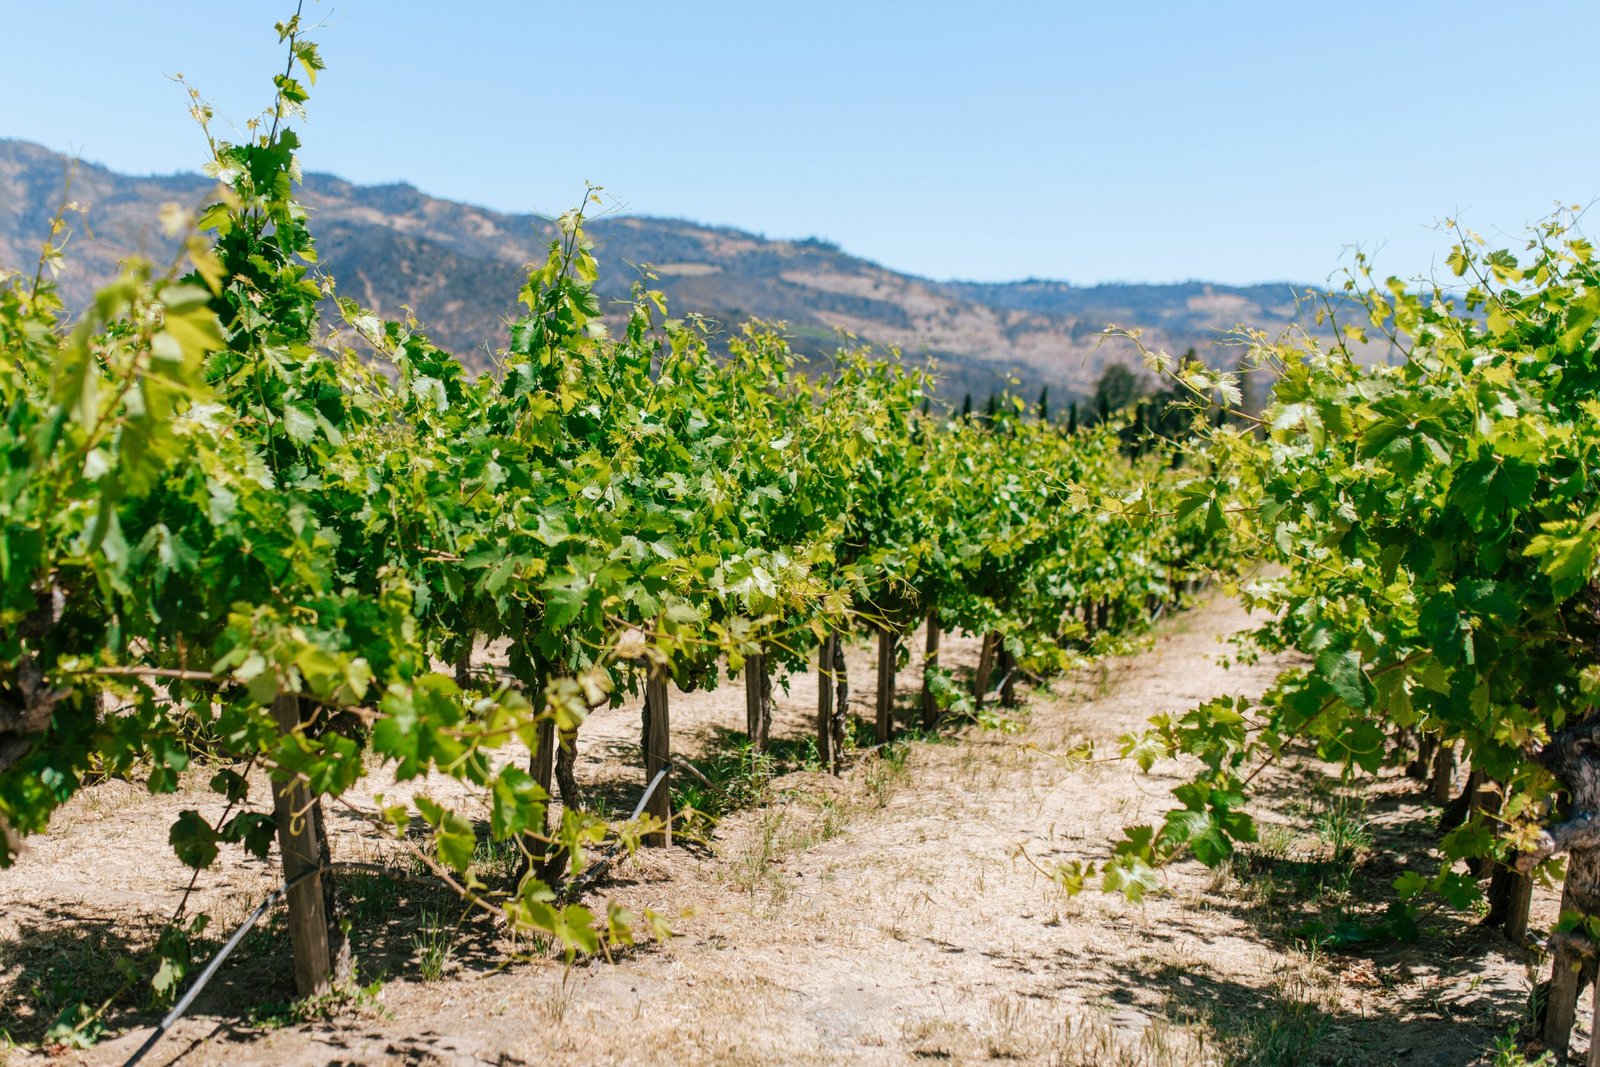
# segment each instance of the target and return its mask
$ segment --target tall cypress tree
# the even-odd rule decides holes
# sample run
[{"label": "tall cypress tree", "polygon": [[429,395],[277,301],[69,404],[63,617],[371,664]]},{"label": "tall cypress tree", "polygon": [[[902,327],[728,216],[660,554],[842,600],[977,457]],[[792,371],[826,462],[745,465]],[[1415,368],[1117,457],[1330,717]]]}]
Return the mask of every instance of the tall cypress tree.
[{"label": "tall cypress tree", "polygon": [[964,396],[961,412],[961,418],[968,419],[972,414],[972,398],[969,391]]},{"label": "tall cypress tree", "polygon": [[1040,422],[1049,422],[1048,391],[1048,384],[1041,387],[1037,410],[1037,416]]}]

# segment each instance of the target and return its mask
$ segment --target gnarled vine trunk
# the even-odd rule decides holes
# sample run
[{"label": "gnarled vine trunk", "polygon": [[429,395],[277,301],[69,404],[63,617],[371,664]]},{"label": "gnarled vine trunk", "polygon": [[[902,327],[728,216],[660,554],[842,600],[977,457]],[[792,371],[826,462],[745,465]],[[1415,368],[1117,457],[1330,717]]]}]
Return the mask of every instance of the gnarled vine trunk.
[{"label": "gnarled vine trunk", "polygon": [[575,775],[576,752],[575,748],[576,730],[560,731],[554,755],[555,759],[554,774],[557,781],[563,807],[576,810],[582,807],[581,793]]},{"label": "gnarled vine trunk", "polygon": [[973,682],[973,695],[975,707],[981,708],[986,698],[990,684],[998,641],[998,635],[990,633],[984,636],[980,649],[979,659]]},{"label": "gnarled vine trunk", "polygon": [[[1562,912],[1576,911],[1586,918],[1600,916],[1600,714],[1593,714],[1557,733],[1536,757],[1566,788],[1570,799],[1570,817],[1543,830],[1537,849],[1518,859],[1519,872],[1528,873],[1536,864],[1557,853],[1566,852],[1569,856],[1561,906]],[[1552,968],[1545,1005],[1544,1043],[1559,1059],[1566,1056],[1578,998],[1584,980],[1593,981],[1595,945],[1582,931],[1559,931],[1551,937]],[[1600,1040],[1591,1049],[1590,1064],[1600,1064]],[[1600,1010],[1600,995],[1595,1002]]]},{"label": "gnarled vine trunk", "polygon": [[1018,704],[1016,688],[1018,665],[1015,657],[1002,643],[998,652],[998,665],[1001,676],[1000,690],[1001,706],[1007,708],[1015,708]]},{"label": "gnarled vine trunk", "polygon": [[[37,738],[47,730],[57,705],[69,695],[68,691],[52,689],[47,683],[43,668],[33,655],[25,655],[19,660],[12,678],[0,677],[0,771],[8,770],[28,754]],[[37,608],[23,618],[18,629],[21,637],[37,643],[55,627],[60,605],[60,593],[53,589],[36,597]]]}]

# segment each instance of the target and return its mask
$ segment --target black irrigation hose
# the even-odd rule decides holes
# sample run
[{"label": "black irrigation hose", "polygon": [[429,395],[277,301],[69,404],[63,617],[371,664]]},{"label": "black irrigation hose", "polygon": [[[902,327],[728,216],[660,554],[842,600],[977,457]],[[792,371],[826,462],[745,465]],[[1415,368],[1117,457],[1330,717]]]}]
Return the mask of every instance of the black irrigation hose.
[{"label": "black irrigation hose", "polygon": [[413,881],[428,884],[444,884],[441,880],[411,874],[380,865],[354,862],[335,862],[306,870],[273,891],[236,930],[187,991],[146,1040],[125,1062],[124,1067],[135,1067],[186,1012],[196,998],[258,920],[275,904],[294,888],[311,877],[338,870],[358,871],[379,874],[405,881]]}]

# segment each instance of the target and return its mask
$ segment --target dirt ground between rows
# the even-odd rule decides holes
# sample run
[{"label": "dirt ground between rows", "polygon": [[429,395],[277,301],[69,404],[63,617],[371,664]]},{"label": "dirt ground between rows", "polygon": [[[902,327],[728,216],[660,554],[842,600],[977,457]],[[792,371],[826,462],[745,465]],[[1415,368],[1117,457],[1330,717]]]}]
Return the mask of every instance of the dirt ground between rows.
[{"label": "dirt ground between rows", "polygon": [[[1160,818],[1178,768],[1142,775],[1125,762],[1070,763],[1061,754],[1087,741],[1111,756],[1118,735],[1222,692],[1257,694],[1286,663],[1278,659],[1224,668],[1225,638],[1250,624],[1237,604],[1219,595],[1158,626],[1144,650],[1098,664],[1031,695],[1019,732],[967,728],[943,740],[911,742],[902,760],[862,756],[841,779],[804,771],[777,780],[769,803],[726,817],[708,845],[646,851],[588,897],[667,914],[676,937],[568,968],[547,953],[507,964],[494,933],[470,921],[452,935],[440,977],[422,981],[418,933],[428,922],[404,898],[354,932],[364,975],[384,980],[328,1018],[294,1023],[259,1007],[287,999],[287,945],[241,958],[146,1062],[193,1064],[881,1064],[1006,1061],[1067,1064],[1349,1063],[1493,1063],[1491,1043],[1524,1017],[1532,955],[1476,928],[1472,916],[1433,915],[1420,942],[1342,954],[1309,947],[1294,927],[1336,909],[1376,909],[1399,867],[1429,871],[1430,814],[1410,781],[1389,777],[1362,790],[1358,847],[1326,863],[1328,813],[1349,814],[1327,769],[1304,761],[1267,776],[1256,810],[1265,827],[1261,852],[1221,873],[1184,861],[1164,871],[1162,888],[1138,905],[1093,891],[1070,899],[1033,865],[1102,857],[1124,824]],[[54,953],[115,955],[163,920],[189,880],[164,841],[179,809],[221,807],[199,771],[182,794],[153,798],[129,783],[106,783],[78,797],[0,880],[0,995],[35,993]],[[637,706],[599,712],[582,732],[579,776],[617,810],[639,794]],[[673,697],[674,747],[693,758],[743,726],[742,685]],[[230,858],[198,879],[196,905],[230,928],[271,888],[273,866]],[[809,675],[777,691],[775,737],[809,736],[816,681]],[[148,1035],[152,1016],[131,1011],[111,1020],[127,1031],[63,1061],[118,1064]],[[336,808],[331,820],[337,858],[383,858],[385,843]],[[850,650],[853,705],[871,697],[871,649]],[[959,668],[976,660],[976,640],[947,636],[944,661]],[[903,716],[910,718],[921,664],[917,654],[901,676]],[[1551,921],[1554,897],[1538,890],[1534,926]],[[0,1062],[36,1063],[44,1054],[17,1048]]]}]

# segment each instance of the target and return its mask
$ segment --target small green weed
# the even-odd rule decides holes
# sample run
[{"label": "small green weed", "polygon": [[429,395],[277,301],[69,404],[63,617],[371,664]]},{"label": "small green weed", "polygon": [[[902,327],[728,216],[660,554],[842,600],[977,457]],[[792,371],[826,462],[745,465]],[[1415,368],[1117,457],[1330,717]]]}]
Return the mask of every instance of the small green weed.
[{"label": "small green weed", "polygon": [[327,994],[284,1003],[260,1005],[249,1010],[248,1021],[253,1028],[274,1029],[315,1021],[326,1020],[353,1013],[368,1013],[387,1017],[388,1013],[381,1005],[379,997],[384,984],[382,976],[362,982],[357,963],[353,962],[349,979],[334,986]]},{"label": "small green weed", "polygon": [[1368,824],[1367,805],[1364,799],[1336,793],[1314,819],[1318,837],[1331,853],[1330,861],[1334,866],[1348,871],[1360,855],[1371,848],[1373,840]]},{"label": "small green weed", "polygon": [[905,745],[891,743],[878,749],[876,758],[868,762],[865,768],[865,782],[877,808],[886,807],[896,787],[904,781],[908,774],[908,760],[909,750]]},{"label": "small green weed", "polygon": [[452,947],[454,931],[437,912],[423,911],[419,916],[417,930],[413,933],[412,941],[417,957],[419,973],[424,982],[433,982],[441,979],[448,963]]},{"label": "small green weed", "polygon": [[678,815],[678,831],[688,835],[704,837],[719,820],[733,811],[763,803],[768,799],[770,783],[779,771],[778,757],[772,752],[759,752],[746,740],[739,740],[695,762],[694,766],[711,784],[689,773],[676,774],[673,784],[673,809]]},{"label": "small green weed", "polygon": [[1556,1061],[1552,1052],[1541,1052],[1535,1059],[1528,1059],[1519,1046],[1516,1027],[1512,1027],[1507,1033],[1495,1039],[1493,1046],[1494,1057],[1492,1061],[1493,1067],[1555,1067]]}]

